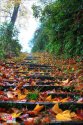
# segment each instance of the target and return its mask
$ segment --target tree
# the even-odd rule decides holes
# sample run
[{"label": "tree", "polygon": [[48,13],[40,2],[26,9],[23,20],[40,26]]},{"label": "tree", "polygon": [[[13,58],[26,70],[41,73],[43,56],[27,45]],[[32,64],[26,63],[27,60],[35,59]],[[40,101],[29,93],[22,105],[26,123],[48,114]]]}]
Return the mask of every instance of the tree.
[{"label": "tree", "polygon": [[7,33],[8,27],[9,27],[11,31],[12,27],[10,27],[10,24],[5,23],[2,25],[0,25],[0,58],[4,58],[5,56],[10,54],[13,53],[17,55],[20,53],[21,49],[21,45],[19,44],[18,37],[18,31],[15,26],[13,29],[12,32],[12,37],[8,35],[8,31]]},{"label": "tree", "polygon": [[42,13],[40,20],[41,22],[41,28],[42,26],[44,27],[39,29],[41,30],[36,38],[34,36],[34,40],[33,49],[35,46],[35,51],[37,51],[38,46],[43,43],[39,41],[41,40],[42,38],[44,42],[45,40],[45,36],[44,38],[42,33],[41,35],[41,31],[44,33],[48,41],[46,41],[47,45],[46,43],[44,47],[43,47],[44,49],[52,53],[56,53],[54,54],[59,55],[63,54],[66,57],[72,57],[77,55],[82,56],[83,54],[83,46],[82,37],[83,39],[82,32],[82,22],[83,20],[82,15],[83,11],[82,9],[83,1],[81,0],[69,0],[71,1],[65,0],[58,0],[45,6],[44,10],[40,13]]},{"label": "tree", "polygon": [[15,24],[18,12],[20,6],[20,2],[14,4],[14,8],[13,12],[10,23],[14,26],[14,24]]},{"label": "tree", "polygon": [[16,0],[18,1],[14,0],[12,0],[8,2],[14,2],[12,3],[14,7],[14,9],[12,15],[10,18],[10,22],[8,23],[4,23],[1,25],[0,32],[0,37],[1,51],[1,57],[2,57],[13,52],[14,53],[18,55],[19,51],[20,53],[21,47],[21,46],[18,41],[18,32],[16,28],[15,29],[15,24],[17,17],[18,11],[20,6],[21,0]]}]

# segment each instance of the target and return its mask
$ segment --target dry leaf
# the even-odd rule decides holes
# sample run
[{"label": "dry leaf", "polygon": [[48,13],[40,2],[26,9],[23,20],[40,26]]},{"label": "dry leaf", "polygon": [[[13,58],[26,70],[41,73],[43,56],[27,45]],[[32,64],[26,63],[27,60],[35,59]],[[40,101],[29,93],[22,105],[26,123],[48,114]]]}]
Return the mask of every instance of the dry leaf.
[{"label": "dry leaf", "polygon": [[8,99],[9,98],[13,98],[14,97],[11,91],[8,91],[7,94]]},{"label": "dry leaf", "polygon": [[56,120],[61,121],[68,121],[72,120],[71,117],[70,110],[66,110],[61,113],[58,113],[56,116]]},{"label": "dry leaf", "polygon": [[20,113],[12,113],[12,117],[15,118],[19,117],[20,116],[22,112],[18,112]]},{"label": "dry leaf", "polygon": [[52,100],[52,96],[50,94],[46,99],[46,101],[51,101]]},{"label": "dry leaf", "polygon": [[24,89],[24,94],[28,94],[29,91],[26,89]]},{"label": "dry leaf", "polygon": [[67,84],[69,81],[69,79],[62,81],[62,83]]},{"label": "dry leaf", "polygon": [[59,102],[65,103],[63,102],[68,102],[68,98],[69,100],[69,98],[68,97],[63,99]]},{"label": "dry leaf", "polygon": [[41,107],[38,103],[34,109],[34,111],[38,111],[37,112],[41,111],[44,107],[43,104]]},{"label": "dry leaf", "polygon": [[18,89],[13,92],[16,94],[20,94],[21,92],[22,91]]},{"label": "dry leaf", "polygon": [[26,95],[20,95],[22,94],[18,95],[18,100],[22,100],[26,98]]},{"label": "dry leaf", "polygon": [[57,114],[62,112],[62,109],[59,108],[58,103],[56,104],[52,107],[52,111]]}]

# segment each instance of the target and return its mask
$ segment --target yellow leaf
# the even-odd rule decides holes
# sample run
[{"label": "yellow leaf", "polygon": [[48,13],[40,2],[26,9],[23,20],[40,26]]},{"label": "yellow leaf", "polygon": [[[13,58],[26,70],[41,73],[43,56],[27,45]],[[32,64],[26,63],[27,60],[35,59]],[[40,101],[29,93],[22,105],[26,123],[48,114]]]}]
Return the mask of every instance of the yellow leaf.
[{"label": "yellow leaf", "polygon": [[70,116],[71,114],[71,118],[73,118],[77,116],[75,112],[71,112]]},{"label": "yellow leaf", "polygon": [[65,114],[70,114],[70,110],[66,110],[61,113]]},{"label": "yellow leaf", "polygon": [[18,95],[18,99],[21,100],[25,99],[26,97],[26,95],[20,95],[22,94]]},{"label": "yellow leaf", "polygon": [[63,99],[59,102],[64,102],[62,103],[67,102],[68,102],[68,98],[65,98]]},{"label": "yellow leaf", "polygon": [[46,101],[51,101],[52,100],[52,96],[50,94],[46,99]]},{"label": "yellow leaf", "polygon": [[15,118],[20,116],[22,112],[18,113],[14,113],[13,112],[12,117]]},{"label": "yellow leaf", "polygon": [[52,107],[52,111],[57,114],[62,112],[63,111],[59,108],[58,103],[56,104]]},{"label": "yellow leaf", "polygon": [[43,104],[41,107],[38,103],[34,109],[34,111],[38,111],[37,112],[41,111],[44,107]]},{"label": "yellow leaf", "polygon": [[56,116],[56,120],[58,120],[61,121],[59,120],[63,121],[67,121],[72,120],[71,117],[71,115],[70,110],[66,110],[61,113],[58,113]]},{"label": "yellow leaf", "polygon": [[58,101],[52,100],[54,101],[51,102],[56,103],[60,102]]},{"label": "yellow leaf", "polygon": [[72,120],[69,114],[66,114],[60,113],[56,115],[56,120],[61,121],[68,121]]}]

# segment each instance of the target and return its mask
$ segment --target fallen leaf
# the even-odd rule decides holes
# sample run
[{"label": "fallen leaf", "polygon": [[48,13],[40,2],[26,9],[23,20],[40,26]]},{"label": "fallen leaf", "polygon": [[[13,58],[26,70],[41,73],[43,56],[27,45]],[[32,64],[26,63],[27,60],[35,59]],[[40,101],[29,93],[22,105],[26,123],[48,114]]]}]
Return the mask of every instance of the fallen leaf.
[{"label": "fallen leaf", "polygon": [[58,103],[56,104],[52,107],[52,111],[57,114],[62,112],[62,109],[59,108]]},{"label": "fallen leaf", "polygon": [[68,121],[72,120],[71,117],[70,110],[66,110],[61,113],[58,113],[56,116],[56,120],[61,121]]},{"label": "fallen leaf", "polygon": [[69,98],[68,97],[63,99],[59,102],[65,103],[63,102],[68,102],[68,98],[69,100]]},{"label": "fallen leaf", "polygon": [[62,83],[67,84],[69,81],[69,79],[62,81]]},{"label": "fallen leaf", "polygon": [[43,104],[41,107],[38,103],[34,109],[34,111],[38,111],[37,112],[41,111],[44,107]]},{"label": "fallen leaf", "polygon": [[14,97],[12,93],[13,92],[8,91],[7,94],[8,99],[9,98],[13,98]]},{"label": "fallen leaf", "polygon": [[51,101],[52,100],[52,96],[50,94],[46,99],[46,101]]},{"label": "fallen leaf", "polygon": [[13,118],[16,118],[20,116],[22,112],[18,113],[13,113],[11,114]]},{"label": "fallen leaf", "polygon": [[22,94],[18,95],[18,100],[22,100],[26,98],[26,95],[20,95]]}]

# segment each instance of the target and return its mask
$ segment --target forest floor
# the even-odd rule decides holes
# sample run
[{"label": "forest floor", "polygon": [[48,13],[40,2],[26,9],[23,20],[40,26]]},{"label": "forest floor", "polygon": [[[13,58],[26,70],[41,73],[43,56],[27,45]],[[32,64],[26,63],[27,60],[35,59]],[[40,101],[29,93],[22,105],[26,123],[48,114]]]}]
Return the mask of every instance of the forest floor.
[{"label": "forest floor", "polygon": [[46,124],[55,125],[61,124],[59,125],[82,125],[83,123],[83,63],[79,58],[75,59],[61,59],[55,58],[47,53],[37,53],[32,55],[26,54],[22,54],[18,57],[10,58],[12,59],[7,59],[5,62],[1,61],[0,64],[0,124],[3,125],[7,125],[12,124],[21,125],[42,125]]}]

